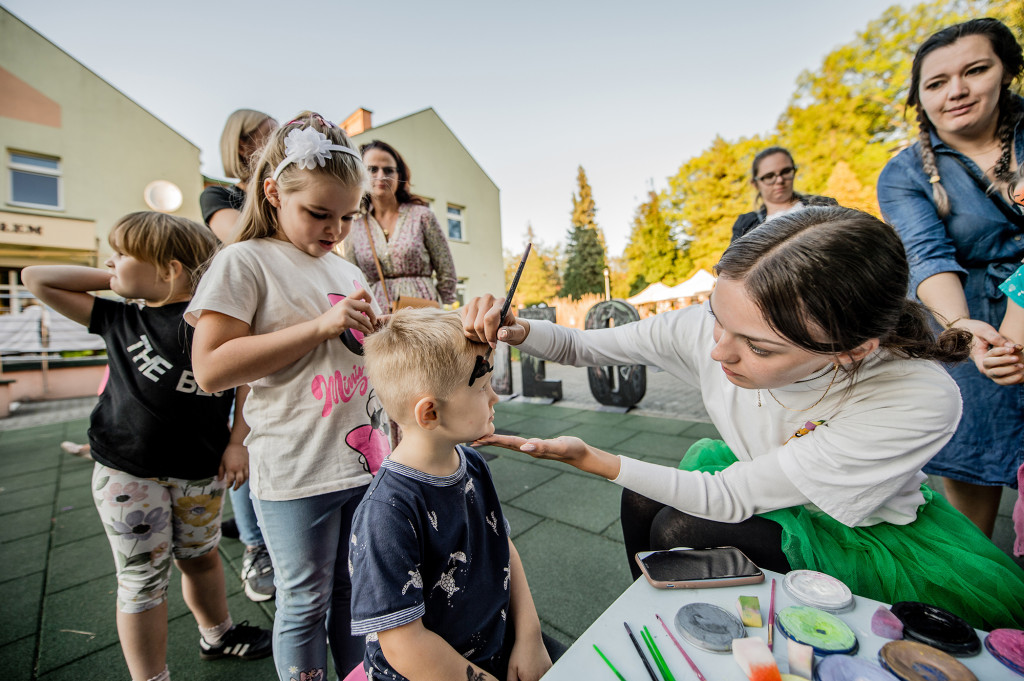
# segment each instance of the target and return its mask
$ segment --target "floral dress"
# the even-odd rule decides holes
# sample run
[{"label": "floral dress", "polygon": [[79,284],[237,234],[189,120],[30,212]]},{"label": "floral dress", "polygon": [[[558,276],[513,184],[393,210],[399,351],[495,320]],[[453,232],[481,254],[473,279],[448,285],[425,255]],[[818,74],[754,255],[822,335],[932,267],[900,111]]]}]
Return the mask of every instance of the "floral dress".
[{"label": "floral dress", "polygon": [[360,268],[370,284],[372,292],[382,309],[388,308],[388,298],[384,294],[370,244],[368,231],[371,236],[386,282],[388,295],[392,303],[403,295],[450,303],[455,302],[457,279],[453,260],[446,236],[430,207],[407,203],[399,206],[399,215],[390,238],[385,237],[383,230],[375,218],[369,214],[357,217],[354,221],[350,233],[343,243],[343,255]]}]

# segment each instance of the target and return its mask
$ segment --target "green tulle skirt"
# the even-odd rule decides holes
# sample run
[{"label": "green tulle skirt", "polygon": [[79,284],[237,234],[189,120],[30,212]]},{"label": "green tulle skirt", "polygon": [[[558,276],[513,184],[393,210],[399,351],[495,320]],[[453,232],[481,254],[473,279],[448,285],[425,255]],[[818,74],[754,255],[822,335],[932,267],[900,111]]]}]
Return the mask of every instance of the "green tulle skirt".
[{"label": "green tulle skirt", "polygon": [[[840,579],[857,595],[888,603],[903,601],[919,601],[937,606],[959,615],[979,629],[1024,628],[1024,572],[965,517],[926,485],[922,485],[925,502],[918,510],[917,520],[907,525],[880,524],[868,527],[848,527],[822,512],[800,507],[777,510],[760,515],[782,526],[782,548],[792,568],[820,571]],[[738,461],[725,442],[703,439],[692,445],[679,465],[680,469],[715,473]]]}]

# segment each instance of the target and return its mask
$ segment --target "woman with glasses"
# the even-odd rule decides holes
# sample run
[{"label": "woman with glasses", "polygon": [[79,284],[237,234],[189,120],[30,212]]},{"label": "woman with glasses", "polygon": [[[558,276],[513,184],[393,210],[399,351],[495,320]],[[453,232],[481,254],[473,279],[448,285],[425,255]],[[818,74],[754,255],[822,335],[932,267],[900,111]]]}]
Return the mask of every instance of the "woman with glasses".
[{"label": "woman with glasses", "polygon": [[[1014,345],[996,331],[1008,303],[998,285],[1013,273],[1024,256],[1024,216],[1005,196],[1016,166],[1024,162],[1024,101],[1012,91],[1012,84],[1024,71],[1024,55],[1011,30],[996,19],[976,19],[938,31],[925,41],[914,56],[906,105],[915,111],[919,129],[918,140],[889,161],[879,177],[877,193],[883,216],[902,237],[911,263],[910,293],[931,309],[935,328],[962,328],[974,334],[973,363],[947,367],[963,395],[964,414],[954,438],[931,460],[925,471],[943,478],[946,497],[987,535],[992,534],[1004,486],[1016,485],[1016,471],[1024,461],[1024,387],[995,385],[999,371],[984,366],[983,359],[990,347]],[[1021,361],[1020,351],[1012,350],[1008,357]]]},{"label": "woman with glasses", "polygon": [[774,146],[763,150],[756,155],[753,161],[751,183],[755,188],[760,206],[756,211],[741,215],[734,224],[732,230],[732,240],[736,240],[758,226],[780,215],[800,210],[808,206],[833,206],[838,205],[834,199],[822,196],[798,194],[793,188],[797,168],[789,151],[783,147]]},{"label": "woman with glasses", "polygon": [[392,312],[401,297],[448,303],[456,301],[456,273],[446,234],[425,199],[410,192],[411,172],[398,151],[383,141],[374,140],[360,148],[363,160],[371,176],[372,184],[363,204],[364,214],[354,220],[349,236],[342,243],[343,255],[361,269],[371,286],[373,295],[386,314]]}]

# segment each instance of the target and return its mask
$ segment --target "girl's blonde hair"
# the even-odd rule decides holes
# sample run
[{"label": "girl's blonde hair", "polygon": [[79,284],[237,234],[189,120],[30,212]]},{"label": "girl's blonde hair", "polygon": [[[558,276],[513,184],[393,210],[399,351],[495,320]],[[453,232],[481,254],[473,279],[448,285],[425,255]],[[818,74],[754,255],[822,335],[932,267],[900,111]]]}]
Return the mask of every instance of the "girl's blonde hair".
[{"label": "girl's blonde hair", "polygon": [[[236,242],[273,236],[277,230],[276,210],[265,195],[264,182],[273,176],[275,169],[285,158],[285,138],[293,130],[311,127],[325,135],[332,144],[355,148],[342,129],[313,112],[305,111],[296,116],[294,120],[276,129],[267,140],[252,170],[252,179],[242,211],[239,226],[234,238]],[[364,193],[369,187],[369,176],[359,156],[337,151],[331,153],[324,166],[309,170],[292,163],[286,166],[276,181],[281,194],[303,189],[308,178],[315,174],[320,174],[335,178],[347,187],[359,186]]]},{"label": "girl's blonde hair", "polygon": [[162,274],[166,273],[172,261],[176,260],[181,263],[184,272],[190,279],[192,293],[198,283],[198,274],[203,266],[217,251],[219,243],[211,230],[189,219],[157,212],[141,211],[128,214],[118,220],[111,230],[108,239],[110,246],[116,251],[153,265]]},{"label": "girl's blonde hair", "polygon": [[244,158],[241,154],[241,141],[251,137],[260,127],[266,121],[273,118],[265,113],[249,109],[239,109],[232,113],[228,118],[222,133],[220,144],[220,149],[224,172],[227,177],[236,178],[242,181],[247,181],[251,175],[249,158]]}]

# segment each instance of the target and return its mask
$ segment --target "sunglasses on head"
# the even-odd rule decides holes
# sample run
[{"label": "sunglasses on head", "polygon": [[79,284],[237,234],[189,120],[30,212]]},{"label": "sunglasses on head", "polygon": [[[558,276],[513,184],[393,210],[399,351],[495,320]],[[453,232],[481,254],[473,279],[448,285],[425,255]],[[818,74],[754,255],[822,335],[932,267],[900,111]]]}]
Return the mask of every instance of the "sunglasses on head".
[{"label": "sunglasses on head", "polygon": [[486,374],[493,370],[493,365],[487,362],[487,357],[491,353],[488,351],[487,356],[478,355],[468,384],[471,387],[477,379],[486,376]]}]

